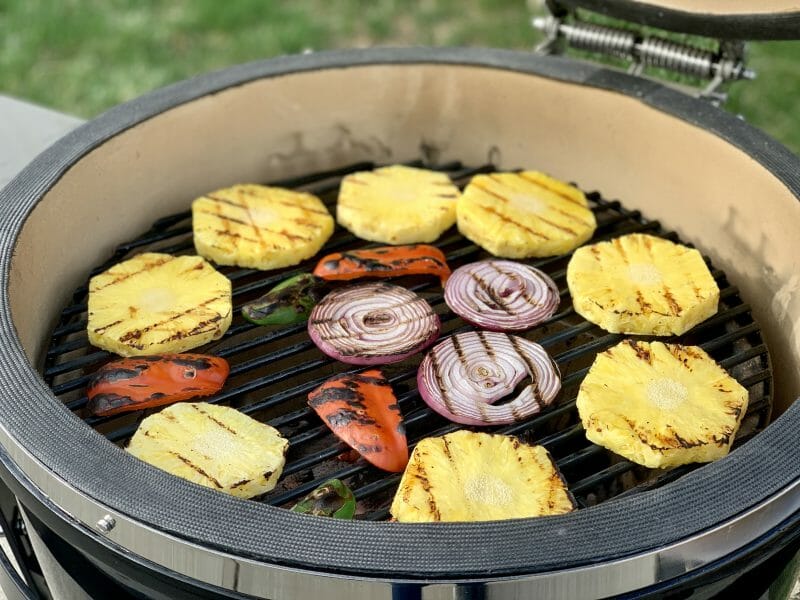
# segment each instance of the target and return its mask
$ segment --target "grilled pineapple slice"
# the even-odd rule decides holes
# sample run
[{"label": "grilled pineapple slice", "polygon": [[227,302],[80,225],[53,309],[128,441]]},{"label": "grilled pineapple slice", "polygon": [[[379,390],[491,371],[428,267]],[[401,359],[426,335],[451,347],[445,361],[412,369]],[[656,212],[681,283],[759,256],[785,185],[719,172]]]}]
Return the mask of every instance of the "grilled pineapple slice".
[{"label": "grilled pineapple slice", "polygon": [[717,312],[719,293],[717,285],[698,251],[655,236],[643,234],[631,234],[606,242],[602,242],[578,249],[568,264],[567,281],[576,312],[589,321],[612,333],[660,335],[680,335]]},{"label": "grilled pineapple slice", "polygon": [[525,171],[518,173],[498,173],[478,175],[472,178],[457,206],[458,229],[466,237],[496,256],[513,258],[544,257],[567,253],[591,238],[596,228],[596,221],[583,193],[574,187],[536,171]]},{"label": "grilled pineapple slice", "polygon": [[694,462],[709,462],[725,456],[728,452],[747,409],[748,392],[699,347],[674,345],[657,342],[648,343],[626,340],[598,355],[581,385],[577,398],[577,407],[588,439],[632,461],[650,468],[666,468]]},{"label": "grilled pineapple slice", "polygon": [[525,445],[514,437],[461,430],[441,437],[426,438],[420,441],[414,450],[404,473],[390,509],[392,516],[399,522],[459,521],[479,521],[518,518],[557,514],[572,511],[574,505],[565,483],[548,453],[543,447]]},{"label": "grilled pineapple slice", "polygon": [[218,272],[200,256],[174,256],[158,253],[143,253],[120,263],[90,279],[88,305],[88,336],[91,344],[122,356],[145,355],[182,352],[194,348],[221,337],[229,327],[232,319],[231,288],[230,280]]},{"label": "grilled pineapple slice", "polygon": [[129,443],[127,450],[133,455],[150,464],[179,477],[241,498],[250,498],[272,490],[281,476],[289,443],[277,430],[231,408],[207,403],[178,403],[144,419]]},{"label": "grilled pineapple slice", "polygon": [[344,178],[340,187],[337,208],[337,222],[362,239],[390,244],[431,243],[456,222],[456,203],[461,194],[446,174],[422,169],[395,165],[377,169],[373,171],[353,173]]},{"label": "grilled pineapple slice", "polygon": [[209,193],[195,200],[192,205],[192,216],[195,247],[198,253],[220,265],[235,265],[266,270],[294,265],[316,254],[333,233],[334,225],[333,219],[321,201],[313,195],[281,188],[247,184],[242,184]]}]

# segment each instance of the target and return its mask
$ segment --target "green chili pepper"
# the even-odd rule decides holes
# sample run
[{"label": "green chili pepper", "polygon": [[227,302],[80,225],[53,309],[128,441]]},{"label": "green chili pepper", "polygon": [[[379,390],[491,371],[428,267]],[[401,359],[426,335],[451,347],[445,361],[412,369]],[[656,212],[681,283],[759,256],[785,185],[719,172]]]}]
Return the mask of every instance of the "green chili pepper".
[{"label": "green chili pepper", "polygon": [[352,519],[355,513],[356,501],[352,491],[341,481],[337,479],[330,479],[307,495],[291,508],[292,512],[345,519]]},{"label": "green chili pepper", "polygon": [[259,325],[288,325],[301,323],[307,321],[310,312],[323,296],[323,280],[311,274],[305,273],[290,278],[280,283],[258,299],[243,306],[242,313],[245,319]]}]

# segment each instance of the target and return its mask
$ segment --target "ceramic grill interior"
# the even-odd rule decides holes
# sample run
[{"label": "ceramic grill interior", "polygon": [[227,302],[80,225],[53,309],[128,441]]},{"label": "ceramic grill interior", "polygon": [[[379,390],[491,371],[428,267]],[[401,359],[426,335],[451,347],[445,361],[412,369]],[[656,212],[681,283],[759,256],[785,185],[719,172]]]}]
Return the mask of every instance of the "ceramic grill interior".
[{"label": "ceramic grill interior", "polygon": [[[29,525],[63,541],[95,577],[105,576],[142,597],[214,597],[447,598],[480,592],[488,597],[604,597],[668,585],[694,587],[698,576],[722,579],[795,546],[800,538],[800,449],[795,442],[800,413],[800,286],[797,259],[800,254],[800,160],[758,130],[701,100],[644,79],[573,61],[505,51],[457,49],[375,49],[288,57],[229,69],[167,88],[109,112],[59,142],[2,192],[2,285],[0,385],[0,474],[27,512]],[[190,203],[202,194],[239,183],[260,182],[318,194],[332,213],[341,182],[348,173],[391,164],[417,165],[444,172],[462,189],[478,173],[534,168],[584,189],[598,225],[592,241],[608,240],[627,233],[648,233],[698,248],[720,290],[719,311],[684,334],[665,339],[702,347],[748,391],[749,407],[730,454],[713,462],[664,470],[643,468],[587,441],[575,405],[579,386],[596,355],[627,336],[607,333],[575,313],[565,279],[569,255],[526,261],[554,279],[562,301],[551,318],[521,335],[542,344],[561,369],[563,388],[553,404],[525,421],[489,428],[548,448],[578,506],[563,515],[486,522],[390,523],[388,510],[401,477],[341,456],[347,449],[306,404],[307,394],[336,373],[364,371],[328,358],[310,341],[305,324],[266,329],[243,320],[239,309],[293,273],[310,270],[324,253],[370,247],[338,226],[320,254],[294,267],[267,272],[235,267],[218,267],[232,281],[234,320],[224,337],[196,350],[227,358],[232,370],[223,390],[207,399],[276,427],[290,442],[285,468],[275,490],[248,501],[171,476],[123,450],[148,411],[96,418],[85,408],[88,377],[113,357],[87,341],[87,286],[89,277],[144,251],[194,255]],[[411,447],[423,438],[463,429],[431,411],[419,395],[415,377],[423,353],[382,368],[399,402]],[[359,502],[355,521],[298,515],[285,509],[333,475],[348,483]],[[448,309],[436,278],[408,276],[391,280],[427,299],[442,321],[442,337],[475,329]],[[436,243],[453,269],[489,256],[451,228]]]},{"label": "ceramic grill interior", "polygon": [[[207,401],[224,403],[279,429],[291,444],[281,481],[262,501],[277,506],[289,506],[333,476],[347,482],[359,501],[358,518],[385,519],[400,476],[387,474],[361,459],[350,465],[338,457],[348,450],[306,405],[306,395],[336,373],[353,367],[324,356],[308,338],[304,324],[270,330],[244,321],[239,308],[294,273],[313,270],[316,257],[291,268],[268,272],[228,267],[220,269],[233,283],[235,320],[223,339],[200,349],[228,359],[232,372],[224,390]],[[554,457],[580,507],[590,506],[623,493],[633,493],[667,483],[699,465],[694,464],[666,471],[644,469],[586,441],[575,406],[576,391],[595,355],[626,338],[621,334],[609,334],[575,314],[564,278],[570,254],[528,262],[549,274],[559,286],[562,303],[555,316],[524,334],[546,348],[559,364],[563,383],[561,395],[554,405],[533,418],[511,425],[490,429],[546,446]],[[749,389],[749,409],[737,439],[737,445],[767,425],[771,409],[771,376],[768,352],[749,307],[721,270],[711,269],[720,289],[721,304],[717,314],[674,341],[687,345],[699,345]],[[86,334],[86,284],[74,291],[72,304],[63,309],[49,346],[44,374],[54,393],[71,409],[110,440],[124,446],[142,419],[154,410],[107,417],[87,416],[85,389],[92,372],[115,355],[88,345]],[[421,354],[383,368],[398,396],[411,445],[424,437],[442,435],[459,429],[426,407],[417,390],[416,375]],[[91,273],[95,274],[140,252],[194,253],[190,213],[186,211],[160,219],[139,238],[119,245],[111,259]],[[597,193],[587,194],[599,225],[592,241],[603,241],[634,232],[652,233],[677,242],[677,234],[614,201],[606,201]],[[322,199],[333,214],[342,175],[375,168],[374,164],[362,163],[329,173],[317,173],[271,184],[314,193]],[[445,306],[441,285],[426,278],[408,276],[394,280],[424,297],[440,315],[444,335],[474,330]],[[461,236],[454,227],[437,242],[452,268],[491,256]],[[357,249],[369,246],[340,227],[320,253]],[[474,174],[496,171],[494,164],[468,169],[457,163],[439,166],[462,188]]]}]

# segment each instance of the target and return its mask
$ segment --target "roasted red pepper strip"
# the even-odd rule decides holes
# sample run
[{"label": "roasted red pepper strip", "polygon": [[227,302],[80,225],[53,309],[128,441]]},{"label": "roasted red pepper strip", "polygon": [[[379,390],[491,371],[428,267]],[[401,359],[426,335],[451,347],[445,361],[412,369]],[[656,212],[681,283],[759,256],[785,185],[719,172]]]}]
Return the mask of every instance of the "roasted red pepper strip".
[{"label": "roasted red pepper strip", "polygon": [[390,386],[379,370],[373,369],[357,374],[341,374],[330,379],[309,394],[308,403],[334,433],[376,467],[391,472],[402,472],[410,458],[400,409]]},{"label": "roasted red pepper strip", "polygon": [[443,286],[451,272],[446,262],[445,256],[438,248],[428,245],[410,245],[408,246],[390,246],[330,254],[321,259],[314,270],[314,275],[326,280],[348,280],[364,277],[376,277],[380,278],[422,274],[438,275]]},{"label": "roasted red pepper strip", "polygon": [[225,359],[201,354],[167,354],[126,358],[110,362],[99,369],[91,378],[87,390],[89,412],[97,416],[105,416],[164,405],[192,398],[214,394],[221,389],[229,373],[229,365]]}]

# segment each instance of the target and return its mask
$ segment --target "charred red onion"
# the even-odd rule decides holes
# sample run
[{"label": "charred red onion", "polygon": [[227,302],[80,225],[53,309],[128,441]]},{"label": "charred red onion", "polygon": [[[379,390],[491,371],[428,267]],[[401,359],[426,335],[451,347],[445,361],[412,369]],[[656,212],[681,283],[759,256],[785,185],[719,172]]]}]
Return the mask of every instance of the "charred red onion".
[{"label": "charred red onion", "polygon": [[401,287],[385,283],[372,283],[333,290],[312,309],[308,324],[309,335],[322,352],[342,362],[363,365],[385,364],[400,361],[429,346],[438,337],[441,322],[429,304],[414,293]]},{"label": "charred red onion", "polygon": [[453,311],[467,321],[483,328],[495,331],[522,331],[541,323],[552,315],[558,307],[560,300],[558,287],[545,273],[531,266],[511,261],[490,259],[465,265],[454,271],[445,286],[445,301]]},{"label": "charred red onion", "polygon": [[[433,410],[452,421],[468,425],[493,425],[510,423],[523,420],[552,403],[561,387],[559,368],[540,345],[520,337],[493,332],[478,331],[458,334],[445,339],[432,348],[420,365],[417,377],[418,388],[423,399]],[[530,381],[515,398],[506,403],[495,404],[513,393],[518,385],[526,380]]]}]

